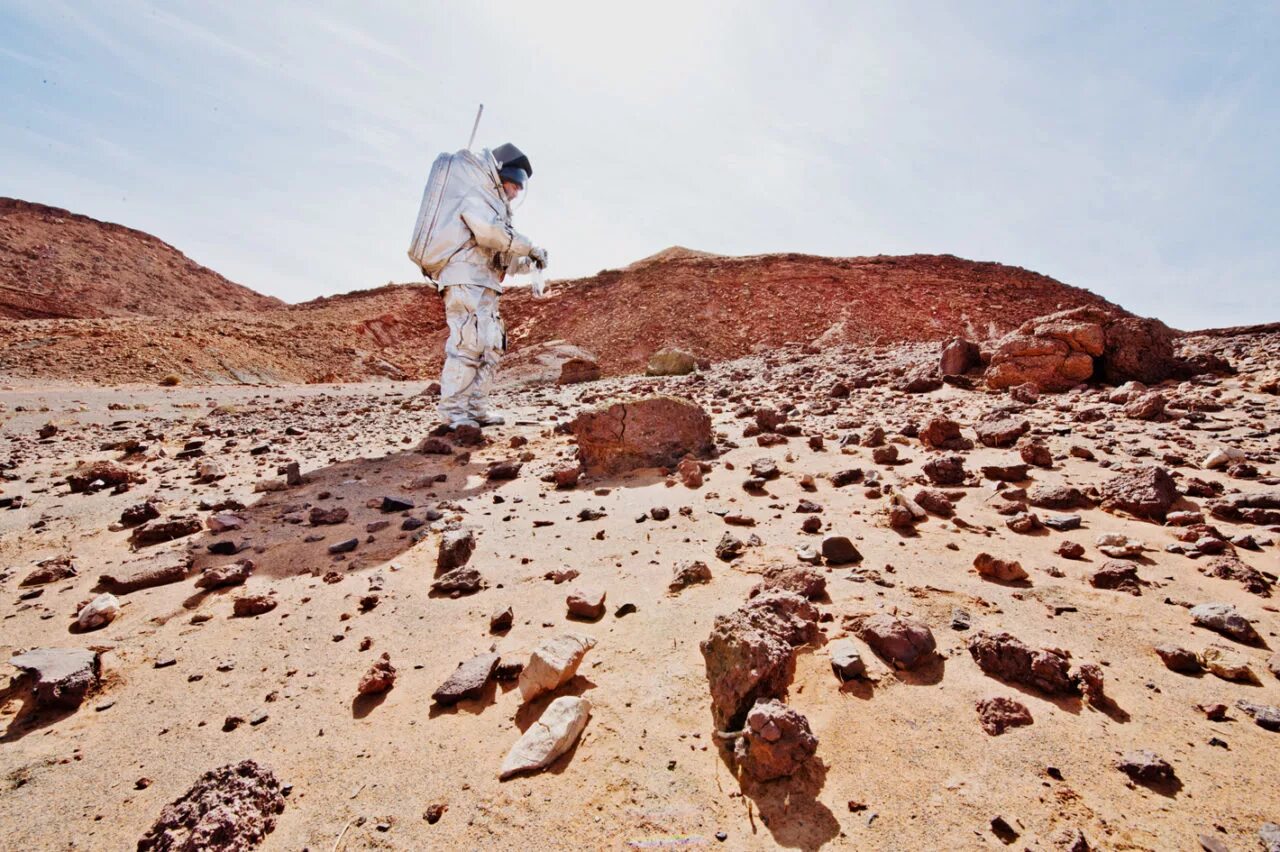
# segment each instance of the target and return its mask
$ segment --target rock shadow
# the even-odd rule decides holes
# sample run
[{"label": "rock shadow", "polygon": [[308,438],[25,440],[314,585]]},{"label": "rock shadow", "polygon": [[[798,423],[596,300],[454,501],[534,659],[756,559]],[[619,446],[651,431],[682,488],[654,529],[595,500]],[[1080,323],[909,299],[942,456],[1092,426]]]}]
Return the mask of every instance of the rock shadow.
[{"label": "rock shadow", "polygon": [[[194,563],[192,573],[197,576],[203,569],[239,559],[252,559],[256,576],[283,577],[309,573],[318,577],[330,571],[346,572],[381,565],[404,553],[423,539],[427,512],[441,502],[468,499],[502,487],[504,482],[486,480],[487,465],[458,455],[436,455],[405,451],[379,457],[358,457],[304,472],[302,484],[284,490],[267,492],[243,509],[227,509],[244,520],[242,528],[216,533],[206,530],[187,539]],[[313,525],[308,521],[311,508],[346,509],[348,516],[338,524]],[[383,512],[380,505],[383,496],[413,501],[412,509]],[[356,547],[346,554],[330,554],[329,545],[355,538]],[[210,553],[210,545],[233,543],[239,548],[235,554]],[[202,599],[194,595],[187,607],[198,605]],[[442,473],[446,478],[442,483],[433,480]]]},{"label": "rock shadow", "polygon": [[370,713],[384,702],[389,694],[390,690],[386,690],[377,694],[358,695],[353,699],[351,705],[353,719],[365,719]]},{"label": "rock shadow", "polygon": [[[819,850],[839,835],[840,826],[831,810],[817,798],[825,782],[828,770],[822,758],[815,754],[792,777],[762,782],[743,776],[738,778],[741,792],[754,803],[762,822],[769,831],[775,843],[782,847],[806,851]],[[732,743],[719,743],[720,756],[732,775],[737,777],[737,770],[732,755]]]},{"label": "rock shadow", "polygon": [[928,686],[935,685],[941,682],[945,674],[946,658],[941,655],[935,653],[912,669],[908,670],[893,669],[892,674],[899,682],[913,686]]},{"label": "rock shadow", "polygon": [[580,696],[589,690],[595,688],[596,684],[583,675],[578,675],[555,690],[538,696],[528,702],[522,704],[516,713],[515,722],[518,729],[523,733],[535,722],[539,719],[548,705],[558,697],[567,696]]},{"label": "rock shadow", "polygon": [[1063,711],[1075,715],[1079,715],[1084,705],[1082,697],[1075,694],[1055,694],[1047,693],[1037,688],[1015,681],[1006,680],[984,672],[985,676],[996,682],[1018,691],[1025,695],[1050,702]]},{"label": "rock shadow", "polygon": [[37,708],[35,695],[34,676],[25,674],[15,678],[5,689],[0,689],[0,711],[7,711],[12,702],[21,702],[19,707],[0,736],[0,744],[15,742],[30,734],[48,727],[68,718],[83,708],[84,704],[75,709],[59,708]]}]

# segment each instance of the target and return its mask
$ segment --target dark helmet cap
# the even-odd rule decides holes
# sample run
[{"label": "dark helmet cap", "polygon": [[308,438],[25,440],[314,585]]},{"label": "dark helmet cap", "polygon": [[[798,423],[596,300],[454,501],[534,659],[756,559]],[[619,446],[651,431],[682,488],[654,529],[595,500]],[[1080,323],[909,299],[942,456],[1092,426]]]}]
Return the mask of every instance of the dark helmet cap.
[{"label": "dark helmet cap", "polygon": [[522,169],[527,177],[531,177],[533,173],[532,167],[528,158],[521,150],[511,143],[505,143],[492,150],[492,154],[500,169],[511,167]]}]

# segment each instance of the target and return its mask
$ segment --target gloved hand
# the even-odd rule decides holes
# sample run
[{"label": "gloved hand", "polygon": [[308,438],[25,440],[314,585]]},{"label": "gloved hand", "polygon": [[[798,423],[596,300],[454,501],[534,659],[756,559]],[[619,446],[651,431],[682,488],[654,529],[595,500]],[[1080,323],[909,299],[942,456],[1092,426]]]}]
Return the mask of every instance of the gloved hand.
[{"label": "gloved hand", "polygon": [[548,253],[544,248],[536,247],[529,252],[529,257],[539,269],[546,268],[548,261]]}]

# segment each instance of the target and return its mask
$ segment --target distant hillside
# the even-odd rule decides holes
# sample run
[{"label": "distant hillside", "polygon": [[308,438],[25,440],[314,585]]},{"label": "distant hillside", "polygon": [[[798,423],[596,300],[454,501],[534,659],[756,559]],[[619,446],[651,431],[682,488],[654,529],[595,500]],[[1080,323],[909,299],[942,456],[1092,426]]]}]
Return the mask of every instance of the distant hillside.
[{"label": "distant hillside", "polygon": [[[608,270],[588,278],[553,283],[553,297],[534,301],[525,289],[508,292],[501,301],[514,365],[546,345],[576,347],[595,353],[606,375],[640,372],[654,350],[666,345],[682,346],[700,357],[718,360],[798,342],[827,347],[853,343],[942,340],[959,332],[979,339],[1003,334],[1025,320],[1062,308],[1088,304],[1113,306],[1092,293],[1019,268],[942,256],[832,258],[790,254],[732,258],[670,249],[620,270]],[[191,315],[181,322],[151,317],[0,322],[0,378],[100,383],[153,382],[172,373],[189,382],[304,382],[433,377],[440,368],[445,330],[441,300],[431,289],[416,285],[390,285],[273,309]]]},{"label": "distant hillside", "polygon": [[216,311],[265,310],[284,306],[280,300],[253,292],[194,262],[173,247],[148,234],[45,205],[0,196],[0,317],[13,319],[106,317],[113,316],[177,316]]}]

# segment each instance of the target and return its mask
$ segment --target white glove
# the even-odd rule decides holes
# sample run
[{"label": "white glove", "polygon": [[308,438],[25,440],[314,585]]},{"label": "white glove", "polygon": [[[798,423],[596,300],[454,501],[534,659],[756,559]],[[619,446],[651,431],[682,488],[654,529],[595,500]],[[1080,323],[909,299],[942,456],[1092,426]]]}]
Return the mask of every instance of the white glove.
[{"label": "white glove", "polygon": [[548,288],[544,277],[541,268],[535,267],[530,276],[531,280],[531,288],[533,297],[537,299],[547,298],[548,292]]},{"label": "white glove", "polygon": [[548,253],[544,248],[538,247],[534,247],[529,253],[530,258],[538,269],[542,269],[546,267],[548,262]]}]

